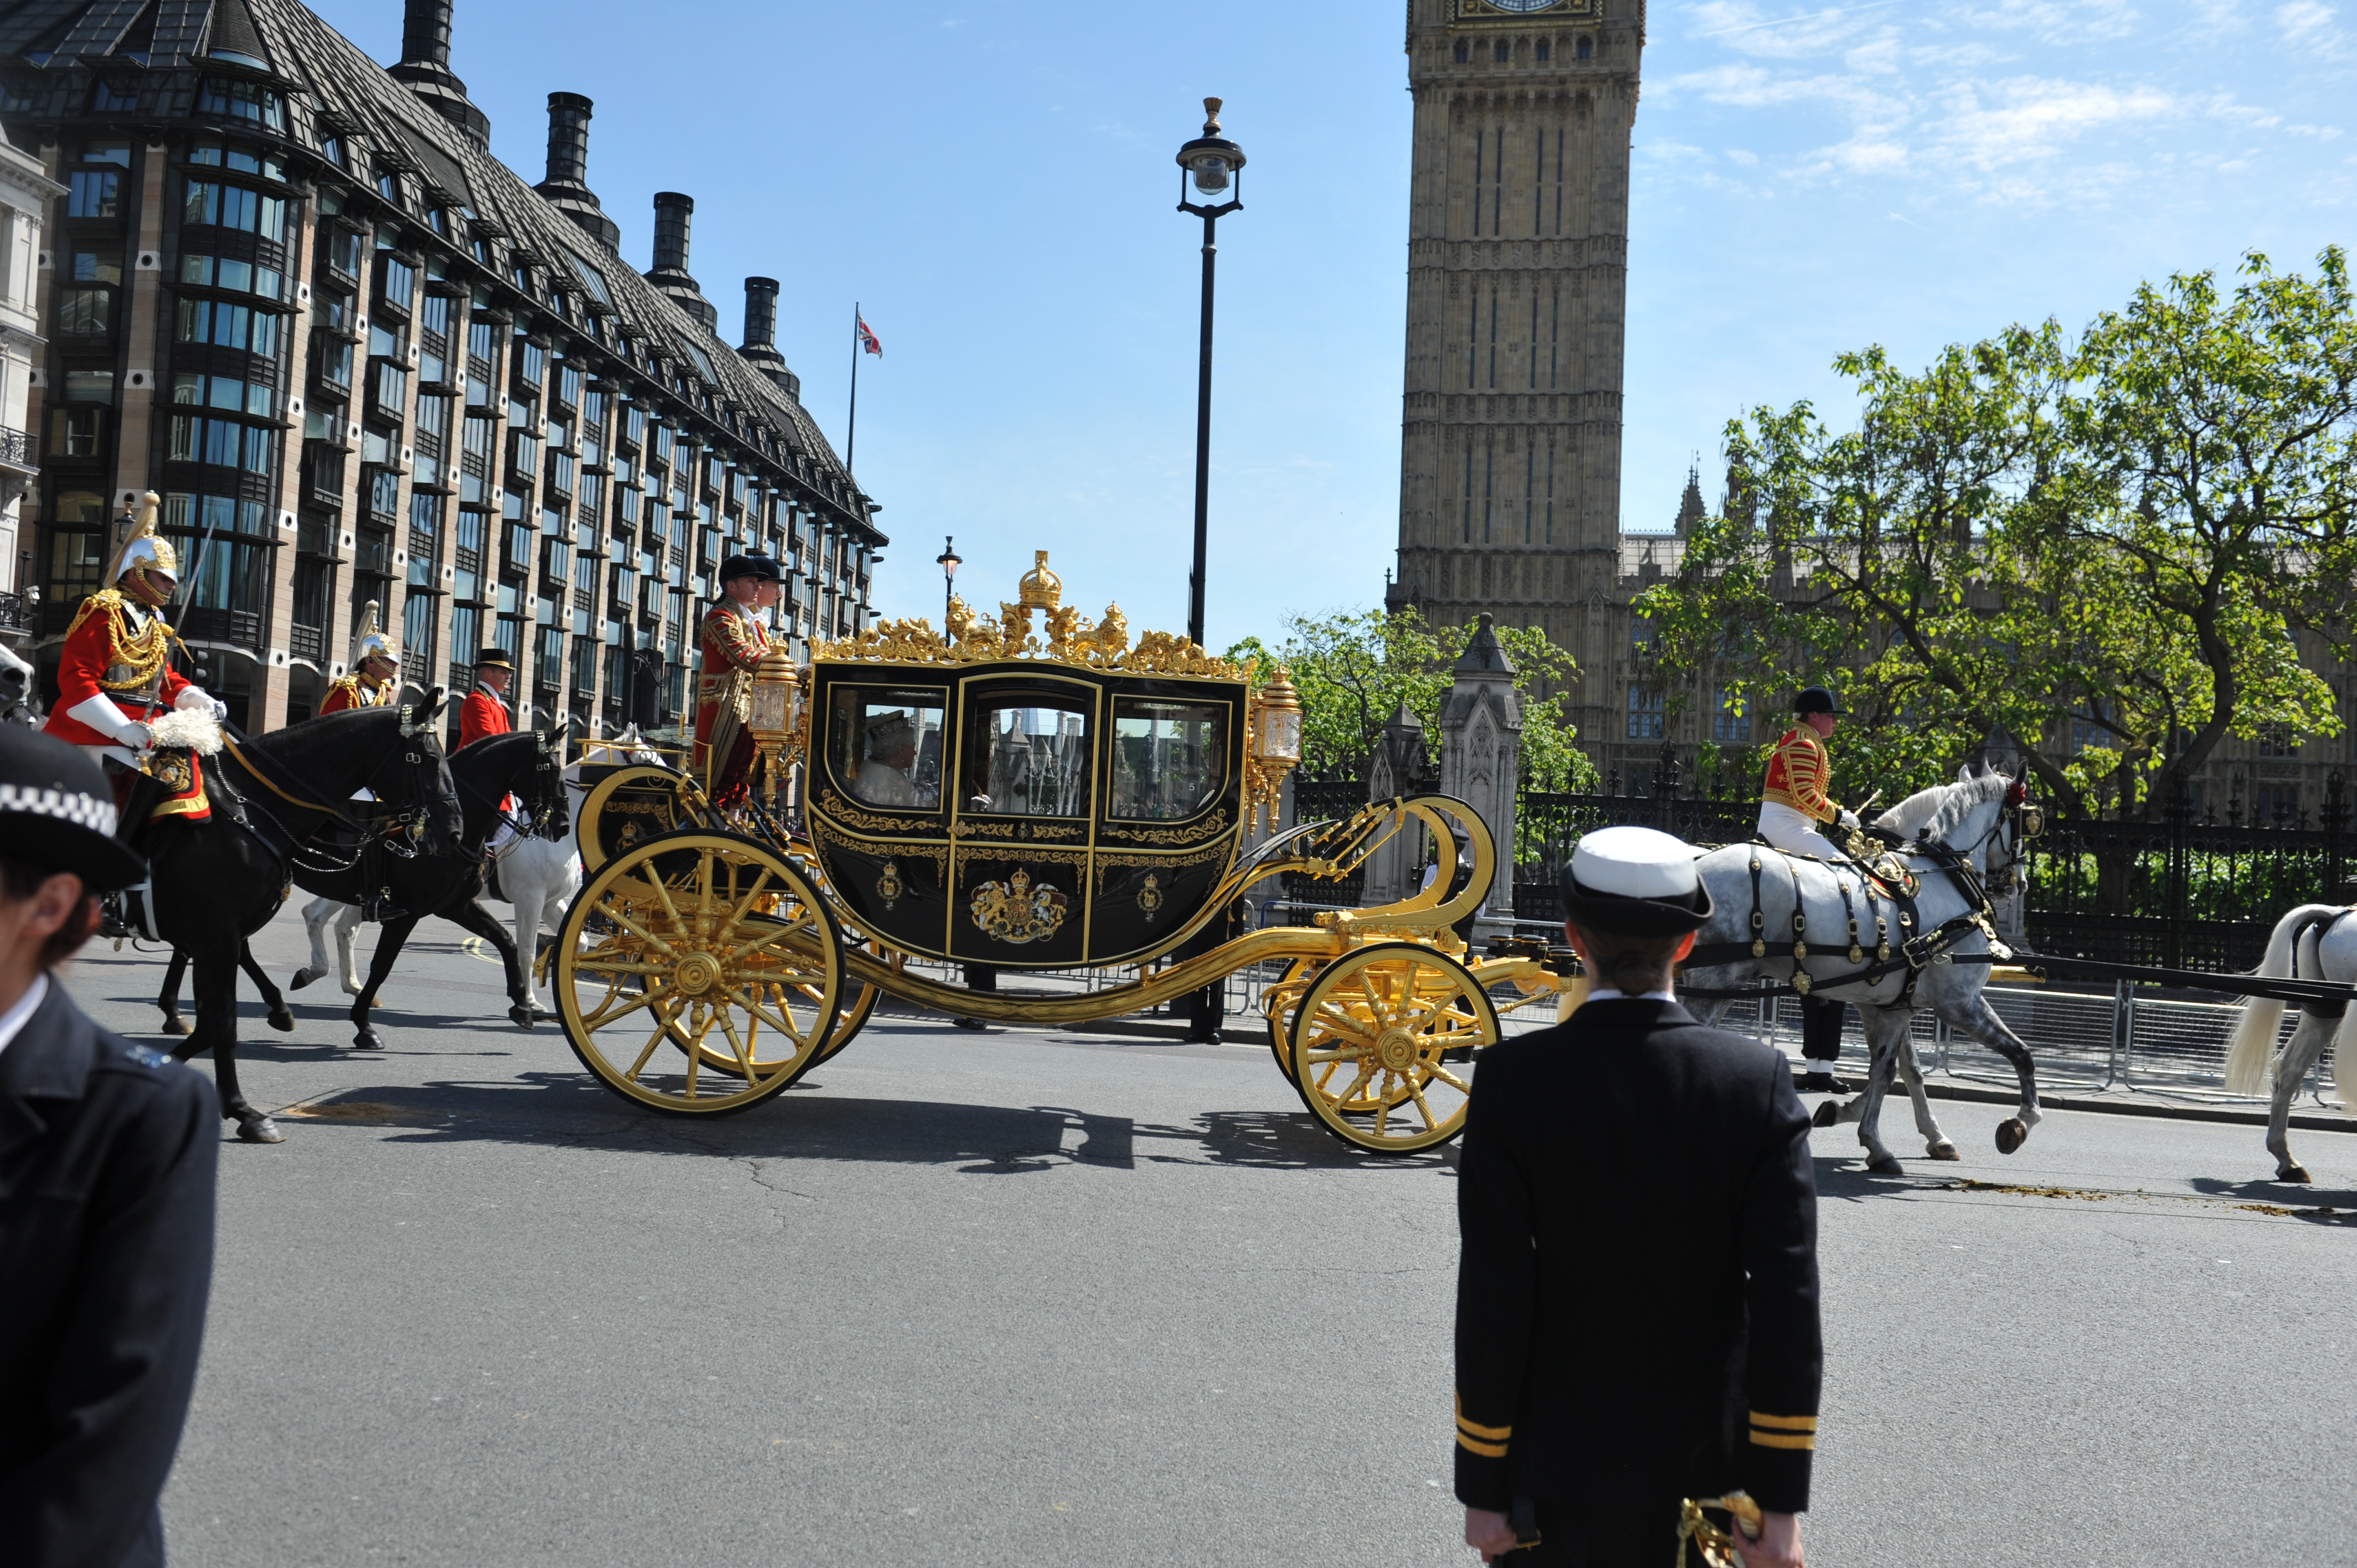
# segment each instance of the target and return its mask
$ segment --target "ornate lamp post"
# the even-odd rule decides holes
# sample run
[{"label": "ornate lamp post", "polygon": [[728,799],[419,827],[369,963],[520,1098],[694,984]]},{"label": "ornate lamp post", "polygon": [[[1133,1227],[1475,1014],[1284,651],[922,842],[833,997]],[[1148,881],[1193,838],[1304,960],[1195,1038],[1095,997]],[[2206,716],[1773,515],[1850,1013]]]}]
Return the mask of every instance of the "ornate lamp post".
[{"label": "ornate lamp post", "polygon": [[943,571],[945,585],[944,613],[944,629],[946,630],[951,604],[953,597],[953,579],[956,569],[963,562],[953,550],[953,536],[945,534],[945,550],[936,560]]},{"label": "ornate lamp post", "polygon": [[[1241,208],[1241,171],[1246,160],[1241,146],[1219,135],[1220,98],[1204,99],[1207,118],[1201,136],[1185,143],[1176,156],[1182,171],[1180,210],[1203,219],[1202,269],[1193,553],[1189,588],[1189,637],[1198,646],[1203,644],[1207,537],[1209,435],[1212,357],[1216,220]],[[1196,192],[1213,200],[1230,189],[1232,177],[1235,197],[1213,206],[1188,200],[1187,185],[1191,177]]]}]

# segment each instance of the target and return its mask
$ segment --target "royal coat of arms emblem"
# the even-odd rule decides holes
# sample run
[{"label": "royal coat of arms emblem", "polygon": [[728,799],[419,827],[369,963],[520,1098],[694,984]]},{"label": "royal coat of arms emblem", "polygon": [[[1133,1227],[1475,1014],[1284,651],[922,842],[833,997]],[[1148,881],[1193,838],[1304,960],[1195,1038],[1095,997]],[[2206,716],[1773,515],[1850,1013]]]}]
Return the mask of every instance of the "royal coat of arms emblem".
[{"label": "royal coat of arms emblem", "polygon": [[1065,895],[1048,883],[1034,884],[1026,869],[1018,867],[1006,882],[989,881],[975,888],[969,908],[974,926],[995,940],[1017,946],[1051,937],[1063,924],[1069,905]]}]

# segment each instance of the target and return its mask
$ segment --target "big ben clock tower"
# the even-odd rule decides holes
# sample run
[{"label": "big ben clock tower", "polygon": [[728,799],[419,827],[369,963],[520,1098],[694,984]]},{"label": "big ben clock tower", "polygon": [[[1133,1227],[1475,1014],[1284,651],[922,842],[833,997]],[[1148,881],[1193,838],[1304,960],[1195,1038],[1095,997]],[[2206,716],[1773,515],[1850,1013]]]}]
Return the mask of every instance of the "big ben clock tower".
[{"label": "big ben clock tower", "polygon": [[[1583,687],[1598,687],[1615,662],[1600,640],[1619,564],[1619,508],[1631,143],[1644,32],[1644,0],[1410,0],[1406,45],[1415,105],[1398,567],[1390,602],[1418,604],[1436,623],[1456,623],[1490,609],[1504,623],[1541,626],[1588,671]],[[1573,707],[1583,736],[1604,737],[1612,714],[1601,690],[1582,690]]]}]

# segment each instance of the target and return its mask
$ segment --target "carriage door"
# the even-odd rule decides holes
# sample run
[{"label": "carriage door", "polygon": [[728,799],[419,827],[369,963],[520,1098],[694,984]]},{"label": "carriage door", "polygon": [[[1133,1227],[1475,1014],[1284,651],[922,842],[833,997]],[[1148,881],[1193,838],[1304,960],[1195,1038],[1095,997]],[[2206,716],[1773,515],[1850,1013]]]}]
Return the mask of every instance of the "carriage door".
[{"label": "carriage door", "polygon": [[977,678],[962,682],[952,840],[952,894],[946,950],[959,959],[1024,967],[1068,966],[1082,961],[1088,918],[1088,881],[1100,693],[1091,682],[1028,675]]}]

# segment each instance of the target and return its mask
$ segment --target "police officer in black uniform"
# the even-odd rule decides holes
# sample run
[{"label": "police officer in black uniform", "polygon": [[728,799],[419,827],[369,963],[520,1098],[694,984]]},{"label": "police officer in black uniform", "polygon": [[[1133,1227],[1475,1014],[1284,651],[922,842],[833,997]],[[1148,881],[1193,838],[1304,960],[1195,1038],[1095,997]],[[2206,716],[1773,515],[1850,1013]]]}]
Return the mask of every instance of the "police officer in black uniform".
[{"label": "police officer in black uniform", "polygon": [[197,1366],[210,1275],[220,1108],[211,1085],[159,1052],[131,1045],[87,1019],[49,972],[98,929],[98,895],[138,879],[141,859],[113,837],[116,807],[98,764],[74,746],[16,725],[0,725],[0,1561],[16,1568],[148,1568],[165,1561],[158,1499],[178,1442]]},{"label": "police officer in black uniform", "polygon": [[1586,834],[1562,878],[1567,937],[1582,955],[1591,991],[1567,1022],[1489,1047],[1479,1061],[1459,1160],[1461,1261],[1457,1317],[1457,1495],[1467,1507],[1466,1540],[1490,1563],[1664,1567],[1674,1554],[1679,1503],[1744,1489],[1767,1512],[1762,1538],[1740,1547],[1750,1568],[1793,1568],[1802,1562],[1797,1518],[1806,1506],[1822,1368],[1809,1122],[1782,1054],[1747,1036],[1703,1027],[1672,998],[1672,970],[1712,909],[1687,844],[1649,829],[1622,827]]}]

